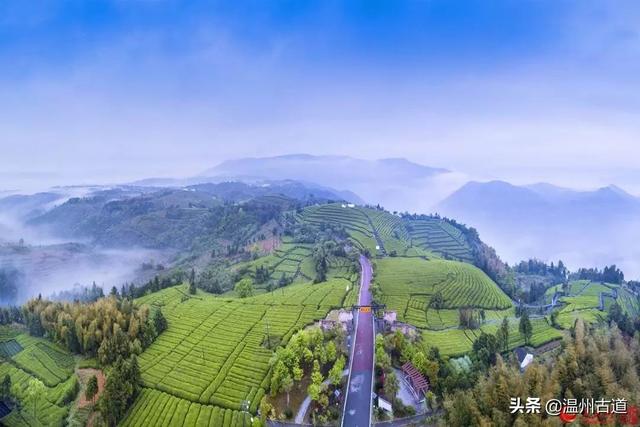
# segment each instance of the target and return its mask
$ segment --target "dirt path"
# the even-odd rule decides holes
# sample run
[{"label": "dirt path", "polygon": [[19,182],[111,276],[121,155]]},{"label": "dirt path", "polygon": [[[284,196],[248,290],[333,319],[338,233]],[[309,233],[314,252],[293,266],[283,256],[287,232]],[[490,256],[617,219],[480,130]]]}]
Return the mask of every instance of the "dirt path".
[{"label": "dirt path", "polygon": [[86,385],[91,377],[95,375],[98,381],[98,391],[94,399],[96,403],[104,389],[105,382],[105,378],[103,373],[101,370],[89,368],[85,369],[77,369],[76,372],[79,378],[81,383],[80,398],[78,399],[77,406],[78,408],[82,408],[93,403],[92,401],[86,399],[85,394]]}]

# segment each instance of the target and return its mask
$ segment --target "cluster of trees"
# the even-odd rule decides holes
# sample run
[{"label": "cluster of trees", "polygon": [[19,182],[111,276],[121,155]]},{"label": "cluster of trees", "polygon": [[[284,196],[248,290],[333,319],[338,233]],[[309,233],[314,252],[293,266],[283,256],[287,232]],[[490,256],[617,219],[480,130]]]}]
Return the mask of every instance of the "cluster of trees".
[{"label": "cluster of trees", "polygon": [[[441,398],[447,391],[470,386],[473,382],[473,376],[458,372],[448,359],[443,358],[437,348],[430,348],[427,352],[420,344],[409,339],[398,330],[392,334],[384,336],[381,347],[379,338],[377,338],[376,353],[376,362],[387,374],[391,366],[400,366],[407,362],[411,362],[429,381],[431,389],[427,394],[427,398],[431,406],[435,408],[436,398]],[[393,400],[394,410],[401,412],[397,415],[407,415],[411,410],[403,407],[401,401]],[[390,384],[383,392],[390,398],[393,393],[393,375]]]},{"label": "cluster of trees", "polygon": [[429,308],[432,308],[438,310],[444,308],[445,301],[442,293],[439,289],[429,301]]},{"label": "cluster of trees", "polygon": [[519,301],[532,304],[543,299],[548,288],[558,283],[547,279],[540,279],[536,276],[519,275],[516,278],[518,288],[518,292],[517,294]]},{"label": "cluster of trees", "polygon": [[[344,351],[345,333],[339,326],[325,333],[319,328],[315,327],[303,330],[293,335],[286,347],[278,349],[271,360],[273,368],[270,383],[270,391],[272,395],[287,392],[287,406],[289,406],[289,394],[295,385],[299,387],[303,377],[310,375],[310,383],[306,391],[310,395],[314,405],[311,413],[314,423],[324,424],[340,415],[336,408],[329,408],[331,393],[330,387],[338,387],[342,381],[342,372],[345,368],[346,362]],[[328,379],[330,386],[323,383]]]},{"label": "cluster of trees", "polygon": [[133,284],[124,283],[119,290],[114,287],[111,289],[110,294],[119,297],[132,299],[140,297],[149,293],[156,292],[163,289],[183,283],[187,276],[187,275],[183,270],[179,268],[161,276],[157,275],[145,283],[137,286]]},{"label": "cluster of trees", "polygon": [[23,318],[31,334],[37,336],[46,336],[66,347],[69,351],[97,357],[103,365],[111,364],[119,357],[127,358],[132,354],[140,354],[166,327],[166,321],[160,309],[151,312],[147,306],[137,307],[129,299],[120,299],[110,296],[91,303],[81,303],[55,302],[39,298],[28,301],[23,307]]},{"label": "cluster of trees", "polygon": [[485,322],[485,311],[482,309],[479,310],[474,308],[468,307],[463,307],[458,310],[459,321],[459,325],[464,329],[476,329]]},{"label": "cluster of trees", "polygon": [[266,282],[270,279],[271,275],[271,274],[268,268],[263,265],[260,265],[255,269],[254,280],[256,284],[261,284]]},{"label": "cluster of trees", "polygon": [[[68,301],[91,302],[95,301],[100,298],[104,297],[104,291],[94,281],[91,286],[87,286],[75,287],[69,290],[62,290],[51,295],[50,299],[57,301]],[[126,287],[123,284],[122,291],[124,295]]]},{"label": "cluster of trees", "polygon": [[254,287],[253,282],[251,278],[243,278],[235,284],[234,289],[236,293],[240,298],[244,298],[252,296],[254,293]]},{"label": "cluster of trees", "polygon": [[100,411],[106,423],[110,426],[115,426],[124,416],[128,407],[132,404],[139,391],[140,385],[140,372],[137,357],[133,355],[125,359],[119,355],[107,373],[104,390],[100,398],[98,405]]},{"label": "cluster of trees", "polygon": [[0,401],[8,399],[11,397],[12,380],[9,374],[5,374],[5,375],[0,383]]},{"label": "cluster of trees", "polygon": [[618,328],[628,336],[633,336],[636,332],[640,331],[640,317],[636,317],[634,318],[624,311],[616,300],[610,307],[608,315],[608,319],[616,324]]},{"label": "cluster of trees", "polygon": [[631,406],[639,403],[640,344],[637,336],[627,343],[617,328],[587,330],[582,321],[578,319],[571,338],[565,341],[558,356],[542,363],[534,362],[521,374],[515,361],[507,362],[497,355],[495,364],[482,374],[473,387],[459,389],[447,394],[444,399],[445,419],[447,425],[456,426],[491,425],[540,426],[557,421],[556,416],[552,419],[541,410],[541,414],[511,413],[509,406],[511,397],[520,397],[524,403],[527,397],[540,397],[543,409],[549,399],[575,398],[579,400],[594,398],[625,398]]},{"label": "cluster of trees", "polygon": [[[486,314],[484,310],[467,307],[463,307],[458,310],[459,318],[459,325],[464,329],[476,329],[486,322]],[[532,336],[532,327],[527,310],[521,309],[519,313],[520,316],[519,329],[524,339],[527,345]],[[498,335],[504,329],[506,337],[500,336],[496,336],[498,342],[504,342],[506,346],[508,339],[508,320],[504,317],[501,327],[498,331]],[[502,346],[498,346],[498,348],[502,348]]]},{"label": "cluster of trees", "polygon": [[2,267],[0,270],[0,304],[9,304],[14,303],[17,297],[19,285],[23,283],[24,276],[18,269],[11,267]]},{"label": "cluster of trees", "polygon": [[216,294],[220,294],[231,289],[233,284],[234,279],[227,269],[219,265],[209,266],[209,267],[198,273],[197,278],[195,281],[195,286],[208,292]]},{"label": "cluster of trees", "polygon": [[335,240],[326,239],[319,242],[314,246],[312,255],[316,272],[316,276],[313,281],[317,283],[326,281],[327,275],[329,268],[329,262],[331,257],[346,257],[348,256],[344,249],[344,245]]},{"label": "cluster of trees", "polygon": [[530,259],[527,261],[522,261],[510,268],[515,274],[515,278],[517,290],[517,298],[526,303],[535,303],[542,300],[547,289],[552,286],[562,283],[567,283],[569,271],[561,260],[555,265],[552,261],[549,265],[542,261],[535,259]]},{"label": "cluster of trees", "polygon": [[331,255],[332,251],[336,246],[335,242],[329,240],[319,243],[314,246],[312,255],[314,263],[316,273],[316,277],[314,279],[314,283],[317,283],[326,281],[326,276],[329,268],[329,264],[328,257]]},{"label": "cluster of trees", "polygon": [[[488,334],[482,331],[474,342],[472,348],[472,357],[474,362],[481,370],[485,370],[496,362],[496,358],[499,353],[508,351],[509,347],[509,340],[510,334],[508,318],[503,318],[502,322],[495,334]],[[520,318],[518,330],[526,345],[529,345],[533,334],[533,329],[527,312],[525,310]]]},{"label": "cluster of trees", "polygon": [[292,214],[288,213],[283,216],[283,235],[291,237],[294,242],[299,243],[316,243],[328,240],[333,240],[339,242],[348,240],[348,234],[342,225],[327,223],[323,223],[316,226],[306,223],[302,223]]},{"label": "cluster of trees", "polygon": [[5,325],[13,323],[23,323],[24,321],[23,314],[20,308],[13,306],[7,307],[0,307],[0,324]]},{"label": "cluster of trees", "polygon": [[555,266],[552,261],[549,265],[544,262],[537,259],[530,259],[527,261],[523,261],[513,266],[513,270],[518,273],[527,274],[527,275],[552,276],[555,283],[562,283],[566,281],[569,273],[569,271],[561,260]]},{"label": "cluster of trees", "polygon": [[610,266],[605,266],[603,270],[599,270],[598,268],[581,268],[576,272],[571,274],[570,277],[573,280],[588,280],[607,283],[618,284],[622,284],[624,281],[624,274],[615,264]]},{"label": "cluster of trees", "polygon": [[[393,369],[393,365],[391,357],[387,351],[385,345],[385,340],[383,336],[378,334],[375,341],[375,355],[376,367],[375,390],[377,394],[384,396],[387,401],[391,402],[395,416],[400,417],[410,415],[414,415],[415,411],[413,407],[404,405],[401,400],[396,397],[399,389],[399,381]],[[379,413],[379,416],[383,416],[383,413]]]}]

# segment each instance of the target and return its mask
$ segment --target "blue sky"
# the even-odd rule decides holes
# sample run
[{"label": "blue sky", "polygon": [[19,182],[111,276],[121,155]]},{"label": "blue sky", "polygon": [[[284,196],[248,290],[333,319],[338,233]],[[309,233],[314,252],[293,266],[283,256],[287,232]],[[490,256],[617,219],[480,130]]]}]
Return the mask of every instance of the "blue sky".
[{"label": "blue sky", "polygon": [[402,156],[426,164],[450,168],[478,178],[502,178],[522,182],[545,180],[562,184],[587,187],[615,182],[640,193],[638,167],[640,44],[640,3],[632,1],[373,1],[214,1],[45,1],[36,3],[10,0],[0,3],[0,176],[8,187],[28,178],[39,182],[46,176],[52,183],[121,181],[149,176],[192,175],[225,159],[249,155],[271,155],[295,152],[350,155],[369,158]]}]

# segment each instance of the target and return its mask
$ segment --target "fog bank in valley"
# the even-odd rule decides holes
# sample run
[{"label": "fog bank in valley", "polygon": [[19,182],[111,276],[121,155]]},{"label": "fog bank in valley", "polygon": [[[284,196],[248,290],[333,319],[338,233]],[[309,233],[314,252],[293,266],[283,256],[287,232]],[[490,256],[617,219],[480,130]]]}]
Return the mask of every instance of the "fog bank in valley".
[{"label": "fog bank in valley", "polygon": [[4,280],[11,280],[17,289],[17,294],[11,295],[5,291],[0,297],[0,304],[19,304],[39,294],[46,296],[80,286],[91,286],[94,282],[107,293],[112,286],[120,287],[123,283],[132,281],[140,276],[141,263],[151,261],[162,262],[162,254],[153,250],[125,248],[118,249],[94,247],[84,242],[72,242],[50,236],[26,226],[17,218],[4,215],[0,219],[0,272],[4,273]]}]

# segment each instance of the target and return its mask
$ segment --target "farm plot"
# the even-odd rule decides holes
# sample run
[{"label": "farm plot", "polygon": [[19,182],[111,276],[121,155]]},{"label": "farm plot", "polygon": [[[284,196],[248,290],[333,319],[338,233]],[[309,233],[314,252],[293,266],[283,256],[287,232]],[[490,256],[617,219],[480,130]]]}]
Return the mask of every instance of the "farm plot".
[{"label": "farm plot", "polygon": [[[9,414],[0,419],[0,424],[10,426],[41,425],[49,425],[53,426],[62,425],[69,409],[68,402],[74,398],[77,385],[77,378],[72,374],[74,361],[69,353],[40,338],[31,337],[21,334],[2,335],[5,340],[0,344],[19,345],[24,350],[13,354],[11,358],[15,364],[6,361],[0,363],[0,379],[9,374],[13,385],[13,391],[20,402],[26,399],[28,382],[35,377],[45,382],[45,393],[37,402],[35,417],[32,407],[15,409]],[[23,353],[27,353],[29,358],[17,358]],[[13,337],[9,340],[5,339],[9,336]]]},{"label": "farm plot", "polygon": [[301,221],[319,226],[326,224],[340,225],[346,230],[355,246],[362,250],[367,249],[371,254],[376,254],[376,241],[368,219],[365,213],[360,208],[336,203],[311,206],[305,208],[299,217]]},{"label": "farm plot", "polygon": [[512,306],[511,301],[485,273],[470,264],[443,260],[425,260],[417,258],[386,258],[377,261],[376,281],[380,286],[382,293],[382,301],[391,309],[397,311],[399,319],[411,323],[411,319],[417,323],[421,318],[424,323],[415,326],[426,327],[427,319],[426,311],[432,296],[438,291],[442,294],[444,301],[444,308],[472,307],[489,309],[507,309]]},{"label": "farm plot", "polygon": [[[481,271],[472,265],[455,261],[439,260],[425,260],[417,258],[387,258],[376,261],[376,281],[380,288],[383,301],[389,309],[397,311],[399,320],[409,323],[419,328],[424,348],[437,347],[445,356],[455,356],[464,354],[470,351],[474,341],[482,331],[495,334],[503,318],[509,319],[509,348],[514,348],[524,344],[524,340],[518,330],[519,319],[515,319],[515,310],[509,298]],[[531,320],[533,328],[531,346],[539,346],[562,337],[562,332],[550,326],[545,318],[535,318]],[[469,307],[484,310],[484,320],[481,327],[475,330],[458,328],[459,307]],[[434,309],[428,305],[436,292],[441,292],[446,309]]]},{"label": "farm plot", "polygon": [[563,309],[557,317],[557,323],[564,329],[568,329],[574,326],[575,322],[578,318],[582,319],[587,324],[594,323],[598,323],[606,320],[606,314],[595,308],[588,308],[584,309],[579,309],[571,310]]},{"label": "farm plot", "polygon": [[[550,325],[546,318],[531,318],[532,330],[532,337],[530,343],[533,347],[538,347],[552,341],[557,340],[562,338],[562,331],[554,328]],[[519,319],[509,319],[509,349],[525,345],[524,339],[519,330]],[[495,334],[500,325],[499,323],[492,323],[479,328],[486,333]],[[479,335],[480,331],[474,329],[473,334],[473,339]]]},{"label": "farm plot", "polygon": [[[471,351],[474,340],[483,332],[491,334],[495,334],[501,324],[497,323],[491,323],[474,330],[450,329],[439,331],[425,330],[421,330],[422,341],[425,348],[436,347],[439,349],[442,355],[451,357],[461,355]],[[552,341],[557,340],[562,338],[562,332],[550,326],[545,318],[535,318],[531,320],[533,332],[530,344],[535,347],[538,347]],[[509,322],[509,350],[524,345],[524,339],[518,330],[519,320],[512,318]]]},{"label": "farm plot", "polygon": [[394,251],[397,255],[405,256],[410,245],[410,237],[402,222],[401,218],[388,212],[381,210],[366,208],[361,209],[368,217],[381,240],[387,253]]},{"label": "farm plot", "polygon": [[0,342],[0,356],[7,358],[12,357],[24,349],[15,339],[11,339],[11,340]]},{"label": "farm plot", "polygon": [[307,260],[311,260],[312,252],[312,245],[296,243],[283,243],[279,249],[275,251],[276,261],[273,267],[272,277],[276,280],[283,276],[292,280],[298,278],[305,280],[309,280],[313,279],[314,271],[309,271],[308,267],[303,269],[303,263]]},{"label": "farm plot", "polygon": [[630,292],[626,289],[622,287],[618,287],[618,294],[617,303],[621,306],[623,311],[632,317],[638,316],[640,313],[640,304],[637,297],[636,297]]},{"label": "farm plot", "polygon": [[[567,289],[568,295],[563,296],[558,300],[565,305],[560,310],[558,318],[559,323],[564,329],[572,326],[577,318],[581,318],[588,323],[596,323],[606,319],[606,313],[614,302],[618,303],[623,311],[633,316],[637,315],[639,307],[638,299],[621,285],[613,284],[592,282],[588,280],[577,280],[569,283]],[[553,294],[557,291],[562,291],[562,285],[558,285],[548,289],[545,293],[545,299],[550,302]],[[600,311],[600,295],[603,293],[604,311]],[[617,299],[612,297],[617,295]]]},{"label": "farm plot", "polygon": [[612,293],[613,289],[618,288],[618,286],[592,282],[590,282],[576,293],[572,293],[575,295],[586,296],[594,296],[599,297],[600,293]]},{"label": "farm plot", "polygon": [[236,266],[247,268],[250,277],[255,278],[256,274],[256,269],[260,267],[266,268],[270,275],[272,282],[276,282],[283,276],[292,281],[307,281],[312,280],[315,275],[312,262],[312,244],[295,243],[285,240],[272,254],[247,263],[239,264]]},{"label": "farm plot", "polygon": [[12,327],[4,325],[0,325],[0,342],[3,342],[11,339],[15,337],[20,334],[20,331]]},{"label": "farm plot", "polygon": [[[586,280],[580,280],[569,283],[567,289],[568,295],[560,297],[559,302],[563,304],[558,316],[557,321],[560,326],[565,329],[571,328],[579,317],[586,323],[597,323],[601,321],[606,317],[605,313],[599,310],[600,306],[600,293],[612,293],[616,285],[607,285]],[[563,289],[559,286],[554,288],[551,292],[555,292],[555,288],[560,291]]]},{"label": "farm plot", "polygon": [[352,261],[346,258],[340,257],[330,256],[328,260],[329,269],[328,276],[332,278],[342,278],[354,282],[358,280],[359,276],[359,267],[355,267]]},{"label": "farm plot", "polygon": [[150,391],[166,393],[167,399],[181,399],[187,402],[199,404],[204,408],[215,407],[238,411],[243,401],[259,402],[268,387],[269,361],[273,352],[268,347],[268,343],[284,344],[297,330],[325,316],[332,309],[342,306],[351,283],[342,279],[334,279],[324,283],[292,285],[247,299],[228,299],[216,297],[199,292],[194,298],[185,298],[183,286],[174,287],[140,298],[137,302],[160,306],[168,321],[168,328],[139,358],[143,384]]},{"label": "farm plot", "polygon": [[72,374],[75,363],[73,357],[67,352],[58,346],[46,340],[24,334],[19,334],[14,339],[0,343],[0,351],[6,352],[6,356],[10,357],[23,370],[39,378],[46,386],[53,387],[69,378]]},{"label": "farm plot", "polygon": [[470,246],[460,230],[442,219],[434,218],[425,218],[421,219],[405,219],[404,224],[411,238],[412,245],[416,246],[420,246],[437,253],[446,256],[465,262],[473,262],[473,257]]},{"label": "farm plot", "polygon": [[[459,311],[456,309],[443,309],[437,310],[429,307],[426,311],[426,322],[423,326],[416,323],[411,319],[407,319],[408,322],[416,326],[434,330],[440,330],[459,326]],[[483,310],[485,315],[485,323],[500,323],[504,317],[511,317],[515,316],[515,309],[513,308],[503,310]]]},{"label": "farm plot", "polygon": [[450,329],[452,330],[440,331],[421,330],[422,342],[426,349],[433,347],[437,347],[443,356],[455,356],[464,354],[471,351],[473,343],[469,336],[472,333],[459,329]]},{"label": "farm plot", "polygon": [[599,307],[599,297],[595,295],[592,296],[588,295],[582,295],[578,296],[563,297],[559,300],[567,305],[561,309],[561,313],[565,312],[569,312],[595,308]]},{"label": "farm plot", "polygon": [[222,427],[233,427],[243,425],[249,426],[251,423],[249,414],[222,408],[216,406],[204,405],[179,398],[163,392],[147,388],[143,388],[140,395],[136,400],[125,419],[121,424],[123,427],[166,426],[180,427],[185,426]]}]

